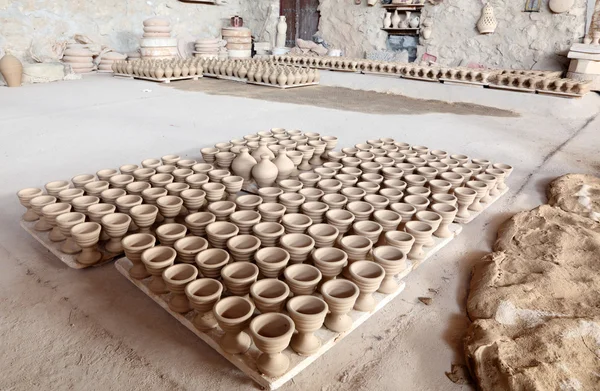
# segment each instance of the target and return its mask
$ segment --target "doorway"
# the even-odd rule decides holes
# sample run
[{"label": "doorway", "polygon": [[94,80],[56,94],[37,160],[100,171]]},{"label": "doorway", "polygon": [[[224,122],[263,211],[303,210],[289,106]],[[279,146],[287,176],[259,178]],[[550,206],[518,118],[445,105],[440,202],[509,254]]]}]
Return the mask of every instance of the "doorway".
[{"label": "doorway", "polygon": [[286,47],[294,47],[297,38],[312,41],[313,35],[317,33],[320,15],[318,10],[319,0],[280,0],[280,14],[286,17],[288,27],[286,37]]}]

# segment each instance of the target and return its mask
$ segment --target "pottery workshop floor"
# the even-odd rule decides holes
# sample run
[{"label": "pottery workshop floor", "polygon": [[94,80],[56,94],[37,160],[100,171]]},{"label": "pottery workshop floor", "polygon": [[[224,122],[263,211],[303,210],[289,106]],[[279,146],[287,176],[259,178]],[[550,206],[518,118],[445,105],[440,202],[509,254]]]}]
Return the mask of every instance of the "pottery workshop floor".
[{"label": "pottery workshop floor", "polygon": [[[569,172],[598,174],[600,163],[597,147],[600,143],[600,97],[595,94],[572,100],[397,80],[370,81],[358,75],[323,74],[323,86],[316,90],[284,91],[222,83],[225,92],[217,91],[222,82],[199,80],[197,88],[188,83],[172,87],[140,81],[119,80],[106,75],[89,76],[82,80],[0,90],[0,110],[2,186],[0,193],[0,250],[2,269],[0,276],[0,354],[3,370],[0,389],[19,390],[41,389],[156,390],[202,389],[206,390],[257,389],[254,383],[198,339],[116,271],[112,264],[81,271],[67,268],[20,228],[19,219],[23,211],[15,194],[20,189],[128,163],[172,153],[198,159],[200,147],[278,126],[339,136],[339,146],[349,146],[370,138],[386,137],[514,165],[509,194],[464,229],[463,233],[433,258],[407,277],[407,289],[394,301],[289,383],[281,390],[466,390],[471,386],[452,383],[445,374],[455,364],[463,364],[462,339],[468,323],[464,309],[471,266],[490,250],[498,225],[514,213],[546,202],[543,190],[550,179]],[[408,95],[485,104],[493,102],[496,109],[415,100],[390,94],[378,94],[334,88],[335,83],[354,88],[369,81],[369,90],[405,90]],[[418,301],[418,297],[432,297],[430,306]],[[385,102],[389,112],[377,107]],[[518,108],[518,115],[505,108]]]}]

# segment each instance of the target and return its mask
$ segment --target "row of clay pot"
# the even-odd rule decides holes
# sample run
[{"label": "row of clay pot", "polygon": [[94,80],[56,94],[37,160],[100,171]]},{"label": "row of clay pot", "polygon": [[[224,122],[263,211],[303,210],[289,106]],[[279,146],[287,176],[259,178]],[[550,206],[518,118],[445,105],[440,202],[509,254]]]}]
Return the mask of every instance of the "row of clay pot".
[{"label": "row of clay pot", "polygon": [[177,60],[136,60],[126,61],[115,61],[112,66],[113,72],[122,74],[145,77],[150,77],[159,79],[175,77],[174,78],[202,75],[204,70],[197,59]]},{"label": "row of clay pot", "polygon": [[583,82],[571,79],[524,75],[502,74],[494,77],[490,82],[496,85],[515,88],[526,89],[530,90],[555,92],[572,94],[583,95],[590,91],[591,86],[591,82]]}]

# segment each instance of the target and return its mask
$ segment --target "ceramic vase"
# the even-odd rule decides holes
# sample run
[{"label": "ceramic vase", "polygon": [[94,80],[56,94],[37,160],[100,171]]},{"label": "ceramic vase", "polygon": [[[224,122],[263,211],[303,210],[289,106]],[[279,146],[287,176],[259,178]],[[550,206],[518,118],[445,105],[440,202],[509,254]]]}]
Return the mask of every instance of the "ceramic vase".
[{"label": "ceramic vase", "polygon": [[342,279],[326,281],[322,286],[320,290],[324,300],[327,304],[330,311],[325,318],[324,325],[330,330],[341,333],[352,329],[352,318],[347,314],[352,310],[359,295],[360,291],[357,285],[351,281]]},{"label": "ceramic vase", "polygon": [[208,278],[219,279],[221,278],[221,269],[230,262],[230,257],[226,250],[220,249],[210,248],[199,252],[196,256],[195,261],[196,265],[204,277]]},{"label": "ceramic vase", "polygon": [[137,234],[129,235],[122,239],[122,244],[126,257],[130,260],[133,265],[129,272],[130,276],[135,279],[143,279],[150,276],[141,260],[141,255],[146,249],[153,248],[156,240],[155,237],[149,234],[139,233]]},{"label": "ceramic vase", "polygon": [[155,294],[160,294],[169,293],[162,276],[164,270],[173,265],[176,257],[176,252],[173,248],[164,246],[157,246],[144,250],[141,255],[141,260],[147,271],[152,277],[147,287]]},{"label": "ceramic vase", "polygon": [[277,156],[273,161],[273,163],[276,167],[278,171],[277,172],[276,180],[279,181],[286,179],[290,176],[294,169],[294,163],[288,158],[286,150],[280,150]]},{"label": "ceramic vase", "polygon": [[101,228],[100,224],[92,222],[77,224],[71,228],[71,235],[76,243],[83,251],[76,256],[76,261],[82,264],[88,266],[98,263],[102,258],[102,253],[99,252],[97,248],[97,244],[99,240]]},{"label": "ceramic vase", "polygon": [[249,324],[254,311],[254,306],[251,301],[245,298],[237,296],[232,296],[220,300],[214,305],[213,312],[220,328],[224,331],[224,335],[220,339],[219,344],[224,351],[231,354],[239,354],[244,353],[250,348],[251,342],[251,338],[243,330],[247,328]]},{"label": "ceramic vase", "polygon": [[275,278],[266,278],[257,281],[250,287],[250,294],[258,310],[263,314],[273,312],[282,312],[284,305],[290,294],[290,290],[287,284],[284,282]]},{"label": "ceramic vase", "polygon": [[360,292],[354,306],[355,311],[370,312],[375,308],[376,302],[372,295],[372,293],[378,290],[385,276],[385,270],[378,264],[374,262],[363,260],[352,263],[349,268],[350,280],[356,284],[359,288]]},{"label": "ceramic vase", "polygon": [[214,316],[213,311],[214,305],[220,300],[223,290],[223,286],[218,280],[209,278],[201,278],[188,283],[185,288],[185,293],[191,306],[196,312],[193,323],[199,331],[208,331],[213,329],[217,326],[217,322]]},{"label": "ceramic vase", "polygon": [[481,34],[489,34],[494,32],[498,24],[496,19],[494,15],[494,9],[488,1],[483,8],[481,16],[477,23],[477,28]]},{"label": "ceramic vase", "polygon": [[288,311],[296,326],[297,333],[292,337],[290,347],[297,353],[304,356],[314,354],[321,347],[321,340],[313,334],[317,330],[322,326],[328,311],[328,307],[325,301],[314,296],[296,296],[289,300],[286,306]]},{"label": "ceramic vase", "polygon": [[285,46],[286,37],[287,29],[286,17],[284,16],[280,16],[277,24],[276,45],[277,48],[284,48]]},{"label": "ceramic vase", "polygon": [[268,156],[262,155],[259,163],[255,165],[252,169],[252,176],[256,182],[259,187],[267,187],[272,186],[276,179],[278,175],[278,171],[277,166],[270,161]]},{"label": "ceramic vase", "polygon": [[193,265],[183,263],[170,266],[163,271],[162,277],[169,292],[171,292],[171,297],[169,300],[168,305],[171,310],[178,313],[186,313],[191,310],[190,303],[185,293],[185,286],[197,278],[198,272],[197,268]]},{"label": "ceramic vase", "polygon": [[287,348],[293,335],[295,329],[295,325],[292,319],[286,315],[278,313],[270,313],[260,315],[253,319],[250,325],[250,330],[255,346],[263,353],[256,359],[256,364],[259,371],[267,376],[274,377],[283,375],[289,367],[289,358],[281,352]]},{"label": "ceramic vase", "polygon": [[385,276],[378,290],[376,291],[386,294],[390,294],[396,292],[399,287],[394,278],[398,274],[406,269],[407,265],[406,260],[406,254],[396,247],[390,246],[379,246],[373,250],[373,260],[385,270]]},{"label": "ceramic vase", "polygon": [[394,13],[392,17],[391,15],[391,27],[395,29],[399,28],[401,18],[399,15],[397,10],[394,10]]}]

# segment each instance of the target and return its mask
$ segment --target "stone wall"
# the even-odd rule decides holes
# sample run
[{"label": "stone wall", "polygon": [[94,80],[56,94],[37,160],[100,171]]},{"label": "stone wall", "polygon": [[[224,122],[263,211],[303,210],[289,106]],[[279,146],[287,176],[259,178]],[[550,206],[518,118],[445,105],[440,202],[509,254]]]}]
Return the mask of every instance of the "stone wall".
[{"label": "stone wall", "polygon": [[424,46],[419,47],[418,59],[425,52],[438,57],[438,62],[447,65],[465,65],[469,63],[477,63],[490,67],[516,69],[540,69],[557,70],[564,69],[568,61],[565,56],[571,44],[580,41],[584,34],[587,7],[586,0],[577,0],[570,11],[560,14],[554,14],[548,8],[547,2],[543,0],[540,12],[532,13],[523,12],[525,0],[491,0],[499,26],[492,35],[482,35],[477,31],[476,24],[481,14],[482,2],[474,0],[447,0],[436,6],[427,3],[422,15],[432,20],[432,35],[429,41],[420,43]]}]

